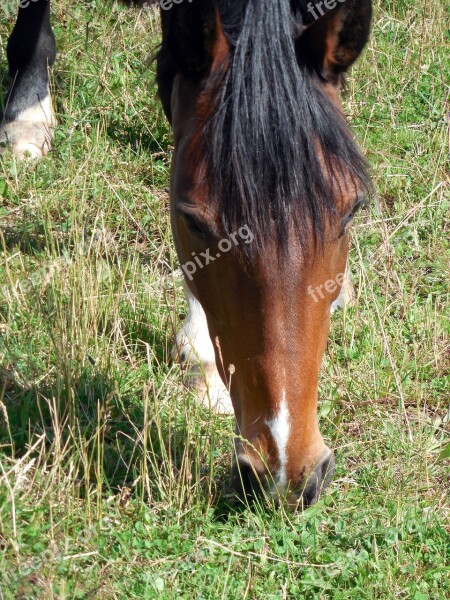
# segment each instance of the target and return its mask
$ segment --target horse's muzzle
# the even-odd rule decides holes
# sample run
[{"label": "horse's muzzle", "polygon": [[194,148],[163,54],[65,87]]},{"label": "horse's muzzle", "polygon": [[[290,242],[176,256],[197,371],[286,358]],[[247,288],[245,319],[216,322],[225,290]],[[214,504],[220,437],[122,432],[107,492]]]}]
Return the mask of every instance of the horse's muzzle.
[{"label": "horse's muzzle", "polygon": [[239,457],[233,466],[232,475],[233,486],[238,496],[252,503],[256,498],[266,496],[275,499],[277,503],[285,502],[294,509],[303,509],[316,503],[322,493],[330,483],[335,471],[335,459],[332,451],[327,448],[323,456],[308,476],[304,477],[301,482],[293,488],[289,485],[286,490],[279,489],[266,471],[256,467],[243,457]]}]

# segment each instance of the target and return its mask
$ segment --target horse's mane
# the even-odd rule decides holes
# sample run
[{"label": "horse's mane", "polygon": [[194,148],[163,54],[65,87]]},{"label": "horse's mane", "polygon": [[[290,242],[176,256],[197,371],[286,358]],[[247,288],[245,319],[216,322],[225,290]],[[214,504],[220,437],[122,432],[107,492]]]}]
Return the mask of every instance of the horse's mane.
[{"label": "horse's mane", "polygon": [[364,190],[371,186],[366,164],[355,143],[342,116],[327,97],[320,82],[320,74],[306,58],[308,53],[301,45],[303,25],[307,23],[306,0],[216,0],[224,31],[231,48],[231,59],[227,69],[212,74],[204,84],[204,91],[213,90],[213,107],[203,126],[201,155],[210,201],[218,203],[224,234],[230,234],[246,224],[255,237],[255,242],[247,247],[250,252],[258,251],[275,228],[282,250],[287,248],[291,224],[301,240],[305,239],[312,226],[317,238],[323,241],[327,220],[336,213],[334,186],[350,178],[359,189]]}]

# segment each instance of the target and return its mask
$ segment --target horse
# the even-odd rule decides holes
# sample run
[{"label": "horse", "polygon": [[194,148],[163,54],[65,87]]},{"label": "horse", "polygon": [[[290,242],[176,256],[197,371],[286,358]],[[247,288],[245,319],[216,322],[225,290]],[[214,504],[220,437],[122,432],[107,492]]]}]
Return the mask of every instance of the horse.
[{"label": "horse", "polygon": [[[315,4],[305,0],[164,0],[161,5],[162,40],[156,55],[156,77],[161,104],[173,130],[174,146],[171,171],[170,206],[173,236],[183,275],[189,313],[176,337],[174,354],[187,368],[202,400],[219,412],[234,412],[236,427],[232,481],[238,495],[249,500],[265,495],[295,508],[314,504],[332,479],[335,468],[334,452],[325,444],[318,424],[318,379],[334,308],[350,300],[348,273],[349,230],[355,212],[366,202],[372,188],[368,168],[347,124],[340,100],[345,74],[360,55],[370,36],[372,0],[324,0]],[[18,155],[44,156],[51,148],[55,123],[48,74],[55,60],[55,41],[50,22],[50,0],[20,0],[18,19],[6,47],[12,84],[6,98],[0,137]]]}]

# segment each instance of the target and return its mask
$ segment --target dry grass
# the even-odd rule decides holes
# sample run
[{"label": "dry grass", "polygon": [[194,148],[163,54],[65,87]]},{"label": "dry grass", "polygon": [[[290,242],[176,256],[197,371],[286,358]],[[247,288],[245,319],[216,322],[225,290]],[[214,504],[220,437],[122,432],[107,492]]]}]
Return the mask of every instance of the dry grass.
[{"label": "dry grass", "polygon": [[[0,596],[48,598],[260,597],[269,598],[443,598],[448,593],[449,543],[448,462],[438,461],[449,434],[450,347],[449,342],[449,203],[446,157],[449,144],[445,2],[378,1],[371,45],[351,77],[345,107],[372,164],[380,200],[355,223],[351,266],[358,294],[357,306],[335,316],[321,380],[321,423],[327,439],[338,450],[338,472],[329,492],[317,506],[295,516],[269,507],[242,509],[229,503],[228,472],[231,459],[232,420],[213,416],[194,404],[182,384],[181,372],[168,361],[174,331],[185,309],[179,283],[171,274],[178,267],[170,233],[167,199],[171,136],[156,99],[152,71],[142,65],[158,37],[154,13],[113,10],[96,1],[71,3],[61,0],[53,16],[60,52],[53,83],[60,123],[53,155],[38,163],[18,163],[9,155],[0,164]],[[0,29],[3,43],[12,22],[2,19]]]}]

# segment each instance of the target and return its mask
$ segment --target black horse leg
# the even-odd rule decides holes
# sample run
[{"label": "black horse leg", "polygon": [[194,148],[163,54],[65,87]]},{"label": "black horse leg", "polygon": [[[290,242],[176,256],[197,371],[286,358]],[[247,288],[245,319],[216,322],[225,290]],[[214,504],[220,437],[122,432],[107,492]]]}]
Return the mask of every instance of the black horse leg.
[{"label": "black horse leg", "polygon": [[18,156],[32,155],[38,157],[45,155],[50,150],[55,120],[49,86],[49,70],[55,61],[56,51],[55,39],[50,22],[50,0],[20,0],[17,22],[8,41],[7,52],[11,83],[5,99],[3,110],[0,114],[0,142],[2,146],[10,145]]}]

